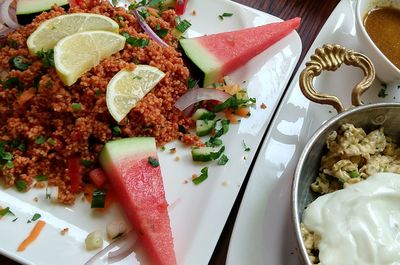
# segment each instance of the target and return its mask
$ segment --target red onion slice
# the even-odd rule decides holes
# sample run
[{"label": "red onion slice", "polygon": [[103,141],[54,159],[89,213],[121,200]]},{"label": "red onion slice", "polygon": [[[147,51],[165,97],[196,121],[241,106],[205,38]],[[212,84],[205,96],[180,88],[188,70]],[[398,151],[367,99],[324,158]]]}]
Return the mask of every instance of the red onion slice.
[{"label": "red onion slice", "polygon": [[145,19],[139,14],[139,11],[146,7],[140,7],[134,10],[133,9],[133,13],[138,20],[141,27],[150,37],[152,39],[161,45],[161,46],[168,47],[169,45],[160,38],[152,29],[147,23]]},{"label": "red onion slice", "polygon": [[0,15],[3,22],[9,27],[15,29],[19,27],[21,26],[17,23],[17,20],[14,9],[12,9],[12,11],[10,6],[13,1],[14,0],[6,0],[1,4],[0,11]]},{"label": "red onion slice", "polygon": [[196,89],[192,89],[190,90],[181,97],[179,98],[175,104],[175,107],[182,111],[193,104],[204,100],[216,100],[222,102],[226,101],[227,99],[231,97],[231,95],[225,92],[216,89],[208,88],[198,88]]},{"label": "red onion slice", "polygon": [[[84,265],[91,265],[95,264],[99,260],[107,254],[109,259],[117,260],[121,260],[122,259],[132,252],[131,250],[132,250],[137,240],[137,236],[136,232],[132,230],[126,234],[117,239],[111,243],[88,260]],[[118,247],[118,250],[112,251],[110,251],[116,247]]]}]

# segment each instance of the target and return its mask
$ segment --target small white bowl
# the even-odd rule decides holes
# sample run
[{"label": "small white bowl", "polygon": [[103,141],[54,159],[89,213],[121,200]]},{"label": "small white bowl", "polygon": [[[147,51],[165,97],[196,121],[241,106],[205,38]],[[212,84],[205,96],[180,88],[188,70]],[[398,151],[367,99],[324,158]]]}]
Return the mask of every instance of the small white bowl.
[{"label": "small white bowl", "polygon": [[378,7],[391,7],[400,8],[400,0],[358,0],[356,7],[356,17],[357,33],[360,38],[362,52],[366,54],[372,61],[375,67],[377,76],[383,83],[400,82],[400,71],[379,49],[371,39],[365,29],[363,22],[366,14],[372,9]]}]

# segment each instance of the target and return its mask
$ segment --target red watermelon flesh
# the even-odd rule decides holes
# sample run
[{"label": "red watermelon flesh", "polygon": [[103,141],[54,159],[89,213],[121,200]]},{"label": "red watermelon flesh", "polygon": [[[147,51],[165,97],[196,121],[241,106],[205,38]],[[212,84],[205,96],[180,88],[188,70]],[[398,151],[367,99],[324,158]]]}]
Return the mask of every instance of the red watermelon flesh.
[{"label": "red watermelon flesh", "polygon": [[109,179],[128,218],[132,224],[153,264],[158,265],[176,265],[176,260],[168,212],[160,166],[149,163],[149,157],[158,161],[157,157],[155,139],[150,137],[133,137],[112,141],[107,143],[100,155],[100,162]]},{"label": "red watermelon flesh", "polygon": [[220,33],[194,38],[180,40],[180,43],[185,53],[205,74],[204,82],[204,86],[208,86],[213,83],[218,81],[224,76],[232,72],[246,63],[251,59],[268,48],[291,32],[299,27],[301,18],[295,18],[290,20],[266,25],[229,32]]}]

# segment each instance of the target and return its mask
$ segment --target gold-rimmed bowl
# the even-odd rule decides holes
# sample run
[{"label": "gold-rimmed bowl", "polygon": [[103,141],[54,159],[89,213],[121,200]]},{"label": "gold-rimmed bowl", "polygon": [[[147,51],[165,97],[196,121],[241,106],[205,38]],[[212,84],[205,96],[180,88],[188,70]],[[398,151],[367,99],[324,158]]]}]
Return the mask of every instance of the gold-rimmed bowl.
[{"label": "gold-rimmed bowl", "polygon": [[[364,55],[345,48],[338,45],[326,45],[317,49],[315,53],[307,64],[300,77],[300,86],[303,93],[307,98],[316,103],[333,105],[339,114],[324,123],[315,133],[307,143],[299,159],[294,175],[292,186],[292,216],[296,238],[301,258],[305,264],[311,265],[303,239],[300,227],[304,210],[310,203],[316,199],[319,195],[311,191],[310,186],[315,180],[318,174],[322,155],[325,151],[325,142],[327,137],[332,131],[336,131],[342,124],[351,123],[366,130],[372,130],[384,126],[386,135],[394,137],[400,135],[400,103],[379,103],[364,105],[361,99],[361,95],[367,90],[372,83],[375,77],[375,70],[373,65],[369,59]],[[324,71],[335,71],[343,64],[350,65],[361,68],[364,74],[362,81],[354,87],[351,94],[353,107],[346,110],[338,98],[334,96],[325,94],[321,94],[316,91],[313,86],[313,80]]]}]

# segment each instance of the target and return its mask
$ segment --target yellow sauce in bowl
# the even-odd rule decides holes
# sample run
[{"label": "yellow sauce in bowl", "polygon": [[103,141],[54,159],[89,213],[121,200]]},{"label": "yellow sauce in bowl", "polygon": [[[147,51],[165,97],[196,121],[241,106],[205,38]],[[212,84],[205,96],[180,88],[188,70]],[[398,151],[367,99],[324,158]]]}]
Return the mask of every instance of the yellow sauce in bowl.
[{"label": "yellow sauce in bowl", "polygon": [[366,30],[368,34],[372,40],[381,51],[399,70],[400,68],[400,9],[395,8],[391,7],[384,7],[380,8],[373,9],[365,16],[364,21],[364,25]]}]

